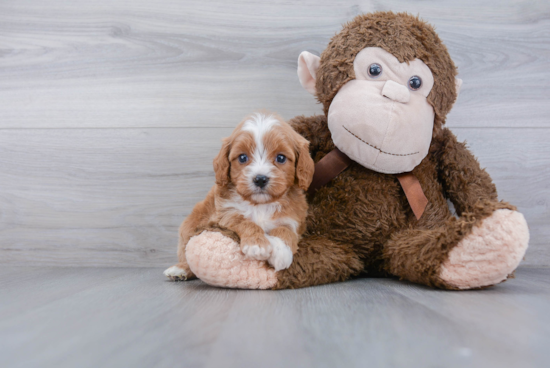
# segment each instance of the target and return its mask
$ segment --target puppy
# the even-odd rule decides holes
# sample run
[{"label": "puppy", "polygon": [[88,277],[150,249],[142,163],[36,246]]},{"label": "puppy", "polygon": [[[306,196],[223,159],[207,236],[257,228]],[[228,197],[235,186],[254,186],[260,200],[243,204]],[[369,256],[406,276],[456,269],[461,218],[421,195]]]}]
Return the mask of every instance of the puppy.
[{"label": "puppy", "polygon": [[311,182],[314,170],[314,163],[309,153],[309,142],[297,133],[277,115],[266,113],[254,113],[240,123],[229,137],[224,139],[221,150],[213,162],[217,184],[208,192],[206,199],[196,205],[190,215],[183,221],[179,231],[178,257],[179,263],[167,269],[164,273],[171,280],[182,280],[195,278],[186,261],[185,248],[189,240],[202,228],[215,226],[231,230],[239,236],[241,250],[247,257],[259,260],[266,260],[278,271],[289,267],[298,248],[298,242],[306,227],[307,204],[305,193]]}]

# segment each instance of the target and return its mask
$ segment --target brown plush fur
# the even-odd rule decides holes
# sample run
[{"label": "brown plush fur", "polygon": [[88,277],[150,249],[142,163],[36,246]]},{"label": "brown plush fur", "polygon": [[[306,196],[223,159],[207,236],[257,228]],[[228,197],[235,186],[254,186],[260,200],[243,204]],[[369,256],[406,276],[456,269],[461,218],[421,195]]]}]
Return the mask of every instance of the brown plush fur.
[{"label": "brown plush fur", "polygon": [[[442,288],[455,289],[438,278],[441,264],[447,259],[448,252],[479,223],[499,208],[516,209],[507,203],[498,201],[496,189],[489,176],[463,144],[456,141],[455,136],[446,128],[432,142],[430,153],[413,172],[420,182],[429,202],[421,219],[417,222],[396,176],[375,172],[355,163],[317,192],[313,198],[309,198],[309,212],[306,231],[292,265],[288,270],[280,272],[277,288],[294,288],[339,281],[364,273],[368,275],[394,275],[406,280]],[[297,131],[310,140],[310,151],[316,162],[334,148],[324,115],[309,118],[299,117],[289,121]],[[447,197],[454,203],[459,218],[454,218],[447,205]]]},{"label": "brown plush fur", "polygon": [[[393,275],[410,281],[447,289],[456,289],[439,278],[442,263],[446,260],[450,251],[484,219],[498,209],[516,209],[507,203],[498,201],[496,189],[490,177],[464,145],[458,142],[453,134],[442,126],[456,98],[455,81],[456,69],[446,49],[431,26],[416,17],[404,13],[379,12],[360,16],[344,26],[341,32],[332,38],[327,48],[322,54],[316,78],[317,99],[323,104],[326,115],[333,98],[343,85],[354,78],[353,64],[356,54],[366,47],[380,47],[394,55],[401,63],[420,58],[431,70],[436,81],[427,99],[435,111],[434,132],[429,154],[413,171],[420,182],[429,203],[421,219],[417,221],[395,176],[375,172],[355,163],[308,199],[310,205],[306,231],[290,268],[279,273],[277,288],[295,288],[345,280],[363,273],[370,275]],[[302,117],[289,121],[295,130],[310,141],[310,152],[316,163],[334,148],[325,116]],[[454,204],[458,219],[449,212],[447,198]]]}]

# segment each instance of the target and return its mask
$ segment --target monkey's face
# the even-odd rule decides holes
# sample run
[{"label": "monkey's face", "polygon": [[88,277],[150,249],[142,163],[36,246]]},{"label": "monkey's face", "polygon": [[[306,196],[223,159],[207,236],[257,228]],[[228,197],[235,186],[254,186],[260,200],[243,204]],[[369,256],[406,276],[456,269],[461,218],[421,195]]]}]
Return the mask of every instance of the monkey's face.
[{"label": "monkey's face", "polygon": [[431,143],[434,118],[433,107],[427,102],[427,97],[432,88],[434,81],[431,71],[421,60],[417,59],[409,63],[401,63],[391,54],[380,48],[368,47],[358,53],[354,62],[354,70],[356,79],[348,82],[337,93],[330,106],[328,114],[328,124],[335,145],[351,158],[366,167],[379,172],[391,174],[412,171],[427,154]]},{"label": "monkey's face", "polygon": [[431,71],[421,60],[417,59],[409,63],[401,63],[392,55],[381,48],[369,47],[358,53],[354,62],[354,70],[356,79],[348,82],[337,93],[330,106],[328,114],[328,124],[335,145],[351,158],[366,167],[379,172],[392,174],[410,171],[427,155],[431,141],[434,119],[433,107],[427,101],[427,97],[433,85],[434,81]]}]

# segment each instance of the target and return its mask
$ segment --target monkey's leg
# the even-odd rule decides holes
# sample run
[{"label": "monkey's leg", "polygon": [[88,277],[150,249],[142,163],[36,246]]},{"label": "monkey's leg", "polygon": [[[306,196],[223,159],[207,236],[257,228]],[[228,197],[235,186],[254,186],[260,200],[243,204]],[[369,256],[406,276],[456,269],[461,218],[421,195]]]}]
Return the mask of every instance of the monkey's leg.
[{"label": "monkey's leg", "polygon": [[276,271],[265,262],[246,257],[241,250],[238,237],[233,231],[208,226],[204,231],[190,239],[185,250],[187,262],[193,273],[204,282],[210,285],[229,288],[252,289],[269,289],[274,287],[277,282]]},{"label": "monkey's leg", "polygon": [[[505,202],[499,202],[496,189],[489,175],[480,165],[464,143],[459,143],[454,135],[447,129],[443,129],[437,140],[439,164],[438,175],[447,198],[451,200],[459,216],[458,220],[450,219],[442,229],[431,234],[426,232],[410,233],[411,238],[396,236],[388,246],[388,259],[394,273],[411,280],[453,289],[477,288],[496,284],[506,279],[515,269],[523,257],[528,246],[529,232],[524,217],[511,205]],[[421,247],[416,258],[411,252],[412,259],[403,262],[407,267],[399,266],[400,254],[415,246]],[[400,251],[399,244],[403,244],[406,250]],[[392,256],[393,250],[397,250],[396,254]]]},{"label": "monkey's leg", "polygon": [[507,205],[496,202],[492,206],[485,204],[485,214],[464,213],[459,219],[451,218],[444,225],[435,229],[410,229],[394,234],[384,247],[384,255],[387,271],[404,279],[414,282],[446,289],[469,289],[490,286],[504,281],[515,270],[525,253],[528,243],[529,235],[527,225],[522,215],[518,212],[503,208]]},{"label": "monkey's leg", "polygon": [[290,268],[277,272],[265,262],[246,258],[240,250],[238,239],[227,232],[214,229],[208,229],[199,235],[192,238],[187,245],[186,250],[187,261],[194,274],[203,281],[211,285],[224,287],[250,289],[270,289],[297,288],[334,282],[343,281],[361,272],[364,265],[352,249],[320,237],[302,238]]},{"label": "monkey's leg", "polygon": [[324,284],[348,280],[350,277],[357,276],[362,271],[364,267],[363,263],[352,247],[345,244],[338,244],[328,239],[318,236],[311,236],[300,239],[298,251],[294,256],[292,264],[288,269],[277,272],[278,283],[273,289],[298,288]]}]

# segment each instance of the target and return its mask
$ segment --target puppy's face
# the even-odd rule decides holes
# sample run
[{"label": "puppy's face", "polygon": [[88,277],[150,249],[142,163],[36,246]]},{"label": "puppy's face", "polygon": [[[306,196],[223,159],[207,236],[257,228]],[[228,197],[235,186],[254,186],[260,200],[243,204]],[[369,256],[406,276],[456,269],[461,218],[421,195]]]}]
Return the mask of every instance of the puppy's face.
[{"label": "puppy's face", "polygon": [[308,147],[309,143],[292,129],[289,125],[277,116],[255,113],[240,123],[230,137],[225,139],[220,153],[214,161],[214,168],[216,172],[216,180],[219,185],[225,186],[231,183],[237,192],[245,199],[253,203],[266,203],[276,200],[285,194],[291,186],[297,184],[304,190],[308,188],[313,174],[314,164],[309,154]]}]

